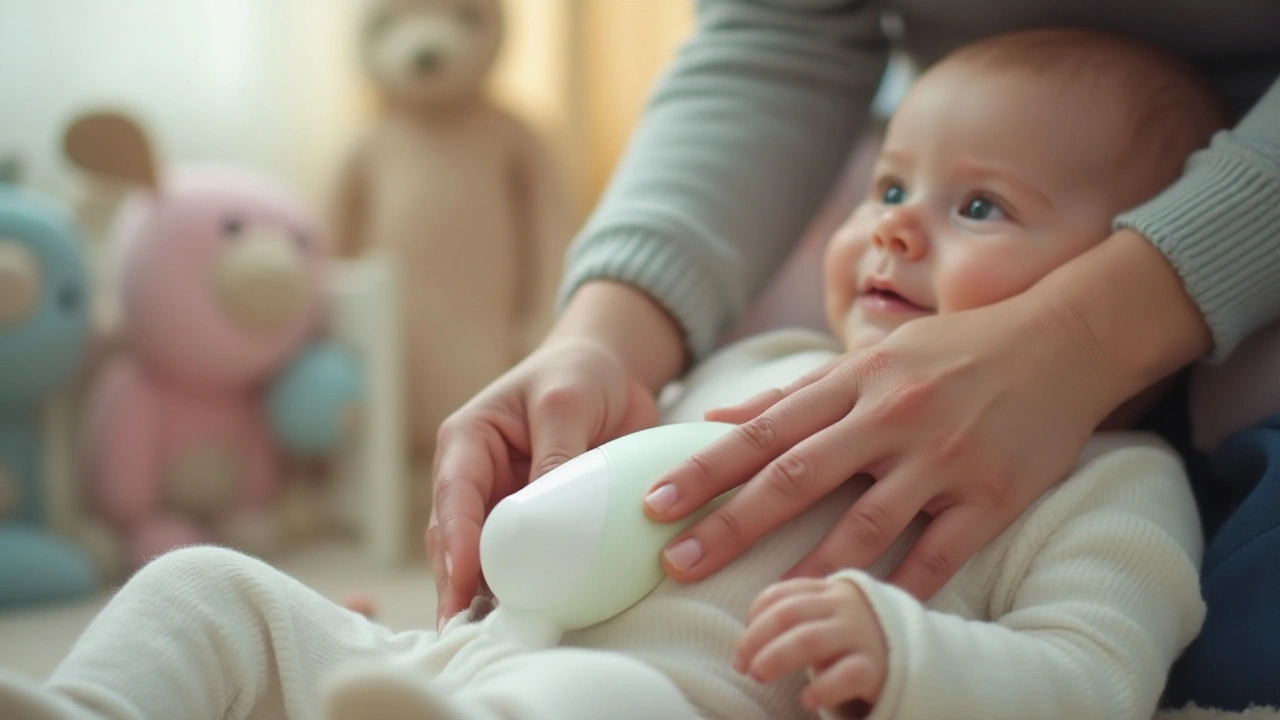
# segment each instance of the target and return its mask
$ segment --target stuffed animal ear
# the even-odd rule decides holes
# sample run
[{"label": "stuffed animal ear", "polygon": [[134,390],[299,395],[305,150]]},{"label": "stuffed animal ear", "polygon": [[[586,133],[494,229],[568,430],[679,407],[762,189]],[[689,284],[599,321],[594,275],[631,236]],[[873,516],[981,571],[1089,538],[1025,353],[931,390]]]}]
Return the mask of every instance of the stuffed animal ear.
[{"label": "stuffed animal ear", "polygon": [[81,116],[73,122],[63,135],[63,151],[77,165],[88,172],[106,178],[144,186],[152,190],[159,190],[158,174],[151,146],[142,128],[131,117],[115,112],[96,112]]}]

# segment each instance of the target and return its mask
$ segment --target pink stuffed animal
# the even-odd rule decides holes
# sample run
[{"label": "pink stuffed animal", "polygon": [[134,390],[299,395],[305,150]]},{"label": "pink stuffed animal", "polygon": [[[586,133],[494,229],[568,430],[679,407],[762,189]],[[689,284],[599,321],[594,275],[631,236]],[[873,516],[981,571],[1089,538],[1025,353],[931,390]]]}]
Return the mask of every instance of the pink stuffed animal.
[{"label": "pink stuffed animal", "polygon": [[178,545],[215,540],[263,554],[279,540],[272,501],[282,483],[280,461],[263,402],[269,383],[315,333],[321,316],[325,266],[321,232],[312,216],[281,189],[241,171],[213,168],[176,170],[159,179],[145,135],[132,121],[120,115],[96,114],[79,119],[66,133],[66,153],[86,170],[144,186],[123,210],[115,232],[119,261],[125,351],[98,377],[88,410],[85,447],[89,505],[122,533],[133,568]]}]

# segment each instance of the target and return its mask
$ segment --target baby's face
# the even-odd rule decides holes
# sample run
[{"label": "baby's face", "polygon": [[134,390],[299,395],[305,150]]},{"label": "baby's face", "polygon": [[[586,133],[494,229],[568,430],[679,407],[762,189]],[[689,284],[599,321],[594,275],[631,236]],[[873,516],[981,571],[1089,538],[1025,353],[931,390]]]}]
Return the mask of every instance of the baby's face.
[{"label": "baby's face", "polygon": [[1021,292],[1060,265],[1107,237],[1114,215],[1135,203],[1119,161],[1128,138],[1121,99],[1089,87],[1086,82],[1058,83],[1019,72],[988,72],[954,64],[941,65],[920,78],[891,120],[868,195],[830,240],[824,261],[826,314],[833,330],[849,349],[867,348],[910,319],[991,304]]}]

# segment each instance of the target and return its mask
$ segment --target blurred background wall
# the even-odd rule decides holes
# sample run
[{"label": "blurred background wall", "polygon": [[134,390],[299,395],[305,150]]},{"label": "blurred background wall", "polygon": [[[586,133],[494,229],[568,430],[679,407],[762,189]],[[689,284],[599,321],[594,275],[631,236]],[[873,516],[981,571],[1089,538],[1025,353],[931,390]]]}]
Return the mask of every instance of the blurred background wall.
[{"label": "blurred background wall", "polygon": [[[272,173],[294,186],[319,208],[325,203],[335,169],[353,138],[378,107],[356,61],[356,39],[362,0],[0,0],[0,154],[18,154],[31,185],[60,194],[74,191],[80,181],[62,159],[56,142],[69,117],[86,106],[111,105],[130,111],[147,124],[167,161],[229,160]],[[532,122],[557,146],[582,208],[588,208],[605,182],[654,79],[693,23],[691,0],[506,0],[509,35],[492,85],[503,103]]]}]

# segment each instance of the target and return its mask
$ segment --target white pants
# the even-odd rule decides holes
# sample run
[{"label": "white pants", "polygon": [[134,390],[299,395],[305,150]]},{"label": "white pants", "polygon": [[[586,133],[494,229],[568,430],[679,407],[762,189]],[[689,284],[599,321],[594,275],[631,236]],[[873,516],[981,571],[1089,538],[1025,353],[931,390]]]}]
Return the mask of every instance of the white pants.
[{"label": "white pants", "polygon": [[127,720],[313,719],[325,717],[327,682],[342,670],[376,665],[418,674],[442,693],[481,710],[473,716],[527,720],[663,719],[784,720],[808,717],[796,701],[803,679],[799,673],[764,687],[732,670],[732,653],[742,631],[746,611],[755,596],[813,548],[852,499],[839,490],[710,579],[686,586],[667,580],[647,598],[619,616],[591,628],[566,635],[560,648],[525,653],[482,634],[481,623],[451,622],[442,636],[426,629],[396,633],[334,603],[269,565],[227,549],[201,547],[178,550],[155,560],[129,581],[91,624],[43,687],[0,672],[0,716],[7,720],[61,718]]}]

